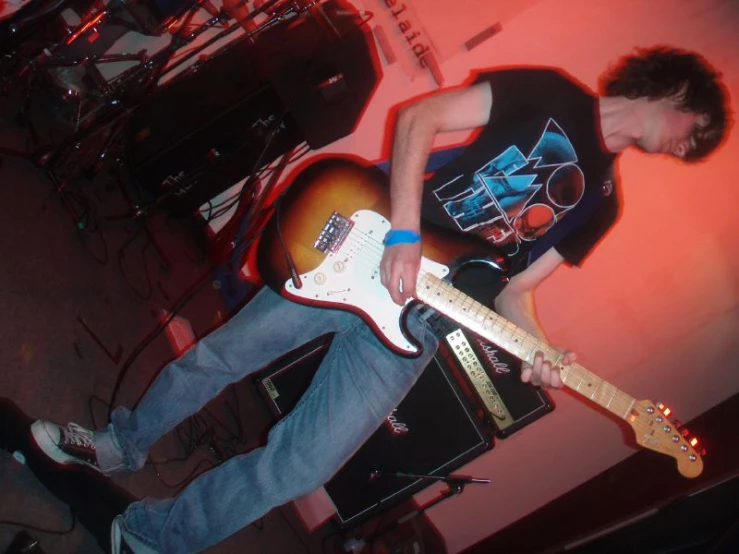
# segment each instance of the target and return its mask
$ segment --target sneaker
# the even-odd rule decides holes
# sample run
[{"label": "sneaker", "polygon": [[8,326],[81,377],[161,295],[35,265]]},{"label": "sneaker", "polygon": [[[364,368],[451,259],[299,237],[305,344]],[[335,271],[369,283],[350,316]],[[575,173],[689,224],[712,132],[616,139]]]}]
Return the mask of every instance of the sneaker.
[{"label": "sneaker", "polygon": [[65,427],[46,421],[38,420],[31,425],[32,436],[40,449],[50,458],[62,465],[77,464],[85,465],[99,471],[97,464],[93,432],[74,423],[70,423]]},{"label": "sneaker", "polygon": [[111,554],[135,554],[134,552],[124,538],[123,538],[119,522],[121,516],[117,516],[113,521],[111,527]]}]

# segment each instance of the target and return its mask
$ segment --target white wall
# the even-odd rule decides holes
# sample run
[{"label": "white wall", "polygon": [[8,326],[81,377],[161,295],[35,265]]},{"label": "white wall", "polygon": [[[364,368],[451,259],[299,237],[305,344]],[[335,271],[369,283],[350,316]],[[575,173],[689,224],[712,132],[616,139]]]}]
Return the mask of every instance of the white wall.
[{"label": "white wall", "polygon": [[[648,157],[635,151],[623,155],[619,166],[625,201],[623,218],[581,270],[561,268],[536,293],[540,315],[553,341],[577,351],[583,364],[634,397],[665,401],[683,422],[699,414],[739,391],[739,374],[735,360],[739,359],[739,247],[739,173],[736,162],[739,138],[736,133],[708,163],[688,167],[662,157]],[[612,60],[636,47],[663,43],[700,51],[722,71],[733,96],[734,112],[739,98],[739,37],[739,2],[712,0],[543,0],[506,23],[502,32],[474,50],[448,59],[441,66],[449,86],[463,81],[471,68],[518,64],[548,64],[561,67],[593,88],[602,69]],[[510,524],[635,452],[625,441],[621,426],[566,392],[555,392],[556,410],[465,467],[462,472],[492,479],[491,486],[468,486],[463,495],[436,506],[427,513],[445,537],[450,553],[458,552]],[[359,153],[371,159],[381,155],[383,127],[389,105],[435,87],[429,78],[410,81],[397,65],[385,68],[385,76],[356,134],[330,146],[330,151]],[[435,497],[437,488],[418,495],[421,501]],[[671,459],[665,458],[664,471],[676,471]],[[495,23],[494,2],[490,2],[490,21]],[[464,1],[456,0],[454,10],[463,9]]]}]

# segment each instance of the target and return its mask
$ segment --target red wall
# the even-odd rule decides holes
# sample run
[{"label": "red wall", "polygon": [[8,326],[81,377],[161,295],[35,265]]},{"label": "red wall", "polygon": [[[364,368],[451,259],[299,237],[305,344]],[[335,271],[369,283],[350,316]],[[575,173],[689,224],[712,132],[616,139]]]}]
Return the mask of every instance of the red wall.
[{"label": "red wall", "polygon": [[[620,169],[625,205],[620,222],[581,269],[561,268],[536,293],[540,315],[553,342],[577,350],[584,365],[631,395],[666,402],[682,421],[696,416],[739,391],[739,311],[736,306],[739,293],[739,217],[738,140],[736,133],[708,163],[686,167],[672,160],[631,151],[621,156]],[[739,97],[739,37],[739,3],[714,0],[543,0],[517,14],[507,13],[502,32],[470,52],[449,57],[440,64],[447,86],[465,81],[471,68],[518,64],[548,64],[561,67],[593,88],[602,69],[612,60],[636,47],[662,43],[698,50],[721,69],[734,96],[734,111]],[[489,486],[469,486],[463,495],[438,505],[427,513],[443,534],[452,553],[477,542],[616,463],[636,450],[627,441],[620,425],[566,392],[555,392],[556,410],[520,433],[498,443],[496,448],[463,469],[465,473],[493,479]],[[379,157],[387,146],[382,136],[389,106],[436,87],[426,75],[411,81],[398,63],[384,68],[384,78],[356,133],[330,147],[331,152],[354,152],[370,158]],[[445,3],[457,13],[452,19],[441,9],[437,18],[463,25],[466,5],[470,22],[496,22],[496,1],[457,0]],[[423,11],[423,0],[415,0],[423,20],[434,16]],[[665,456],[664,471],[677,471],[673,462]],[[435,496],[436,488],[422,494],[420,501]],[[461,139],[457,136],[443,138],[440,143]],[[454,28],[455,36],[464,37],[464,30]]]}]

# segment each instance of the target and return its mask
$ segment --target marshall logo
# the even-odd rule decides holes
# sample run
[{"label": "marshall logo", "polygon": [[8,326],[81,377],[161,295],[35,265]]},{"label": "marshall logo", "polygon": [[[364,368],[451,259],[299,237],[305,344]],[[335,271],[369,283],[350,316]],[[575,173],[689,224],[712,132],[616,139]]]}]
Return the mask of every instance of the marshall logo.
[{"label": "marshall logo", "polygon": [[385,418],[384,424],[393,436],[403,436],[407,435],[410,431],[406,424],[400,421],[396,416],[397,408],[394,408],[390,415]]},{"label": "marshall logo", "polygon": [[497,355],[498,351],[493,345],[478,338],[477,341],[481,351],[485,355],[490,365],[487,367],[491,367],[497,374],[506,374],[511,373],[507,363],[500,361]]}]

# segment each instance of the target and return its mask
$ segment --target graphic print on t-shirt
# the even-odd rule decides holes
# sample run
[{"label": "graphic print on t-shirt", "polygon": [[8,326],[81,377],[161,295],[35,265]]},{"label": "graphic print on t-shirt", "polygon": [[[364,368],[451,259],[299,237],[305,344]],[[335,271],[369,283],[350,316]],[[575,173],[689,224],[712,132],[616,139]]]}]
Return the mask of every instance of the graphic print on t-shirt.
[{"label": "graphic print on t-shirt", "polygon": [[475,233],[503,248],[510,255],[516,254],[522,241],[532,241],[543,234],[575,207],[582,198],[585,190],[584,174],[577,164],[578,160],[575,149],[563,130],[553,119],[549,119],[544,129],[528,155],[524,155],[516,145],[510,146],[470,176],[460,175],[432,191],[447,213],[462,231]]}]

